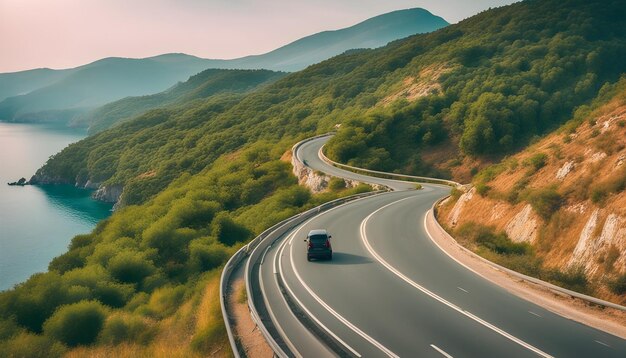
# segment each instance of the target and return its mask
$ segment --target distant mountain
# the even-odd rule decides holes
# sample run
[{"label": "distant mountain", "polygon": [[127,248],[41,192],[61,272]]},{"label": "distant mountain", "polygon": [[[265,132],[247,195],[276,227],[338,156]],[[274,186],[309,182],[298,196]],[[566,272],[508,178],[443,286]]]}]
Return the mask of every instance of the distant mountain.
[{"label": "distant mountain", "polygon": [[286,72],[277,72],[266,70],[243,70],[209,69],[191,77],[186,82],[180,83],[165,91],[156,94],[136,97],[128,97],[112,102],[80,115],[72,124],[80,126],[89,125],[89,132],[94,133],[107,129],[118,123],[128,120],[151,109],[159,108],[171,105],[180,105],[195,100],[209,97],[213,95],[225,93],[244,93],[256,89],[261,85],[271,83],[285,76]]},{"label": "distant mountain", "polygon": [[375,17],[348,28],[334,31],[327,31],[306,37],[268,53],[231,60],[219,60],[203,59],[183,54],[168,54],[144,59],[106,58],[84,66],[66,70],[55,70],[43,69],[4,74],[0,74],[0,120],[13,121],[38,121],[43,120],[65,122],[74,120],[83,113],[103,104],[129,96],[139,96],[163,91],[180,81],[207,68],[236,69],[266,69],[284,71],[297,71],[352,49],[381,47],[391,41],[419,33],[431,32],[447,25],[445,20],[423,9],[417,8],[397,11]]},{"label": "distant mountain", "polygon": [[32,91],[52,84],[64,78],[78,69],[54,70],[46,68],[42,68],[40,69],[36,69],[18,72],[8,73],[0,73],[0,102],[8,97],[29,93]]},{"label": "distant mountain", "polygon": [[143,59],[106,58],[72,70],[55,82],[24,95],[10,97],[0,102],[0,119],[12,121],[34,121],[43,119],[56,120],[67,120],[64,116],[70,108],[73,113],[93,107],[128,96],[134,96],[163,91],[177,82],[201,71],[206,68],[206,60],[183,54],[169,54]]},{"label": "distant mountain", "polygon": [[234,66],[238,68],[261,68],[291,72],[301,70],[312,64],[317,63],[340,54],[351,49],[381,47],[392,41],[420,33],[427,33],[449,25],[443,18],[433,15],[429,11],[419,8],[396,11],[371,18],[351,27],[334,31],[324,31],[301,39],[263,55],[251,56],[228,61],[228,66]]}]

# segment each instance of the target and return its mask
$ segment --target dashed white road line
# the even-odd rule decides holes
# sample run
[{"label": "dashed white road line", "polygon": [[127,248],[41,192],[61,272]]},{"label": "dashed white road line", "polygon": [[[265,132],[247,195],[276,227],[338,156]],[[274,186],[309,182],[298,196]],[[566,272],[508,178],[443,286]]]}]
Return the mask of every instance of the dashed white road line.
[{"label": "dashed white road line", "polygon": [[534,312],[530,311],[527,312],[537,317],[540,317],[541,319],[542,316]]},{"label": "dashed white road line", "polygon": [[453,358],[452,356],[440,348],[433,344],[430,345],[430,346],[445,357],[448,358]]},{"label": "dashed white road line", "polygon": [[611,348],[611,346],[603,342],[596,340],[594,340],[595,342],[601,345]]},{"label": "dashed white road line", "polygon": [[374,211],[363,220],[360,227],[361,238],[363,243],[370,254],[380,263],[390,271],[407,283],[425,294],[456,311],[514,342],[531,351],[543,357],[552,357],[552,356],[516,337],[480,318],[462,309],[415,282],[391,265],[378,254],[372,247],[367,237],[365,228],[369,219],[379,212],[390,206],[394,205],[403,201],[414,198],[415,197],[407,197],[388,204]]},{"label": "dashed white road line", "polygon": [[468,293],[470,292],[466,290],[461,287],[458,287],[456,288],[466,293]]}]

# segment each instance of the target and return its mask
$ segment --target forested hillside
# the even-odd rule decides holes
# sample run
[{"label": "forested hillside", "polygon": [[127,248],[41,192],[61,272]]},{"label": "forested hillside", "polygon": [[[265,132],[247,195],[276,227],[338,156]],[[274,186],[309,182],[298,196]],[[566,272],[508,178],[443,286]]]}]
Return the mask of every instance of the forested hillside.
[{"label": "forested hillside", "polygon": [[461,242],[492,260],[521,272],[582,292],[595,295],[622,304],[626,303],[626,132],[626,75],[617,84],[605,87],[591,105],[581,106],[567,124],[513,156],[478,173],[473,180],[474,188],[465,193],[457,192],[439,209],[439,219]]},{"label": "forested hillside", "polygon": [[414,36],[375,50],[352,51],[285,77],[257,91],[242,95],[220,95],[178,106],[154,110],[70,146],[50,159],[34,178],[42,182],[97,183],[102,188],[123,187],[120,209],[88,235],[74,237],[68,253],[52,261],[49,273],[40,274],[0,296],[0,355],[58,355],[73,347],[72,354],[127,355],[205,355],[226,350],[217,291],[219,268],[239,246],[273,223],[317,203],[349,192],[345,190],[314,196],[297,184],[288,164],[278,160],[298,139],[342,126],[327,150],[335,159],[376,168],[426,174],[442,172],[458,177],[470,177],[460,169],[463,161],[488,161],[523,147],[526,142],[571,118],[575,107],[588,103],[606,83],[615,82],[624,71],[626,48],[624,19],[619,15],[624,1],[528,1],[489,11],[430,34]]},{"label": "forested hillside", "polygon": [[263,70],[231,70],[209,69],[191,77],[187,81],[180,83],[166,91],[155,94],[138,97],[128,97],[105,105],[83,114],[73,121],[73,125],[89,124],[89,133],[96,133],[111,127],[119,123],[130,119],[151,109],[174,105],[184,105],[191,101],[206,98],[218,94],[231,93],[244,93],[255,89],[262,84],[267,84],[283,77],[286,73]]},{"label": "forested hillside", "polygon": [[337,161],[384,170],[398,170],[424,173],[424,162],[437,168],[439,173],[450,174],[459,181],[469,181],[471,173],[465,170],[476,165],[475,159],[497,158],[524,147],[534,136],[543,134],[569,119],[576,107],[590,100],[605,83],[615,81],[626,69],[626,62],[621,60],[626,53],[626,19],[618,14],[625,4],[621,1],[527,1],[483,13],[429,36],[420,36],[399,44],[394,52],[396,60],[405,59],[406,65],[394,72],[386,83],[395,94],[383,103],[385,107],[349,119],[328,146],[328,154]]}]

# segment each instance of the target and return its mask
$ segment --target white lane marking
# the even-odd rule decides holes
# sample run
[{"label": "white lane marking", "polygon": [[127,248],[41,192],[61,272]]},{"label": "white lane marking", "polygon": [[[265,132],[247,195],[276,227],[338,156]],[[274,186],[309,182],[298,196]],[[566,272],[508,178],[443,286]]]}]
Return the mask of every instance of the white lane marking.
[{"label": "white lane marking", "polygon": [[453,357],[443,350],[433,344],[429,345],[445,357],[448,358],[453,358]]},{"label": "white lane marking", "polygon": [[[315,316],[312,313],[297,297],[289,285],[286,279],[283,280],[285,286],[291,295],[294,300],[296,300],[299,305],[307,314],[310,317],[321,327],[329,334],[342,344],[345,347],[358,357],[361,357],[361,354],[356,351],[349,345],[341,339],[333,332],[327,327]],[[275,265],[277,261],[281,257],[287,242],[290,241],[288,237],[280,246],[276,255],[275,256]],[[282,269],[282,265],[278,265],[281,276],[284,278],[284,275]],[[295,233],[290,236],[293,238]]]},{"label": "white lane marking", "polygon": [[468,291],[460,287],[458,287],[456,288],[466,293],[470,293]]},{"label": "white lane marking", "polygon": [[394,353],[379,342],[374,339],[361,330],[350,322],[345,318],[338,313],[318,296],[303,280],[295,266],[295,263],[293,257],[293,246],[291,246],[290,251],[290,262],[293,270],[296,277],[300,283],[311,296],[323,307],[332,315],[349,328],[363,338],[382,351],[386,354],[391,357],[400,357]]},{"label": "white lane marking", "polygon": [[426,212],[426,213],[424,217],[424,228],[428,236],[432,243],[436,245],[440,250],[450,258],[466,269],[481,277],[486,280],[492,282],[487,277],[477,271],[476,271],[459,260],[454,257],[445,250],[444,250],[442,246],[437,243],[434,239],[428,228],[427,223],[427,218],[432,209],[431,209]]},{"label": "white lane marking", "polygon": [[533,315],[541,318],[542,316],[534,312],[530,311],[527,312]]},{"label": "white lane marking", "polygon": [[[296,357],[303,357],[287,336],[276,318],[267,298],[267,295],[263,295],[263,299],[266,306],[270,315],[270,317],[278,331],[292,351],[295,353]],[[261,264],[259,267],[259,283],[261,287],[264,287],[263,279],[262,274],[262,270],[263,266]],[[278,294],[283,300],[286,306],[289,307],[287,303],[282,294]],[[289,308],[288,310],[292,315],[297,321],[297,319],[293,313]],[[277,285],[278,285],[276,276],[274,275],[275,280]]]},{"label": "white lane marking", "polygon": [[392,205],[393,205],[414,197],[409,197],[395,201],[380,208],[368,215],[362,222],[360,228],[361,238],[366,248],[375,259],[393,273],[410,285],[434,299],[473,320],[516,343],[530,350],[543,357],[552,357],[552,356],[529,344],[482,319],[468,312],[463,310],[457,306],[441,297],[415,282],[391,265],[385,260],[375,251],[374,251],[367,238],[365,227],[370,218],[380,211]]},{"label": "white lane marking", "polygon": [[603,342],[596,340],[595,341],[595,342],[604,346],[611,348],[611,346]]},{"label": "white lane marking", "polygon": [[269,250],[272,246],[273,245],[269,245],[264,252],[261,259],[260,264],[261,265],[263,265],[265,258]]}]

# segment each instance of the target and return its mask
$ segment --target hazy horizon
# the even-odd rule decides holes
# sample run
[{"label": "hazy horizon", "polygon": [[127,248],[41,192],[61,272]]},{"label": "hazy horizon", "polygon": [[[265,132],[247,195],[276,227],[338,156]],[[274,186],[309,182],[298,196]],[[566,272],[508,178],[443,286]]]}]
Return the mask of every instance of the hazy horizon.
[{"label": "hazy horizon", "polygon": [[375,16],[397,10],[421,7],[451,23],[460,21],[490,7],[500,6],[515,2],[511,0],[480,0],[469,2],[462,0],[439,1],[433,0],[396,0],[385,2],[374,0],[320,0],[316,1],[256,0],[215,0],[211,1],[191,0],[137,0],[132,2],[95,0],[91,1],[71,0],[0,0],[0,63],[0,73],[14,72],[37,68],[72,68],[108,57],[144,58],[169,53],[183,53],[203,58],[228,59],[268,52],[301,38],[322,31],[348,27]]}]

